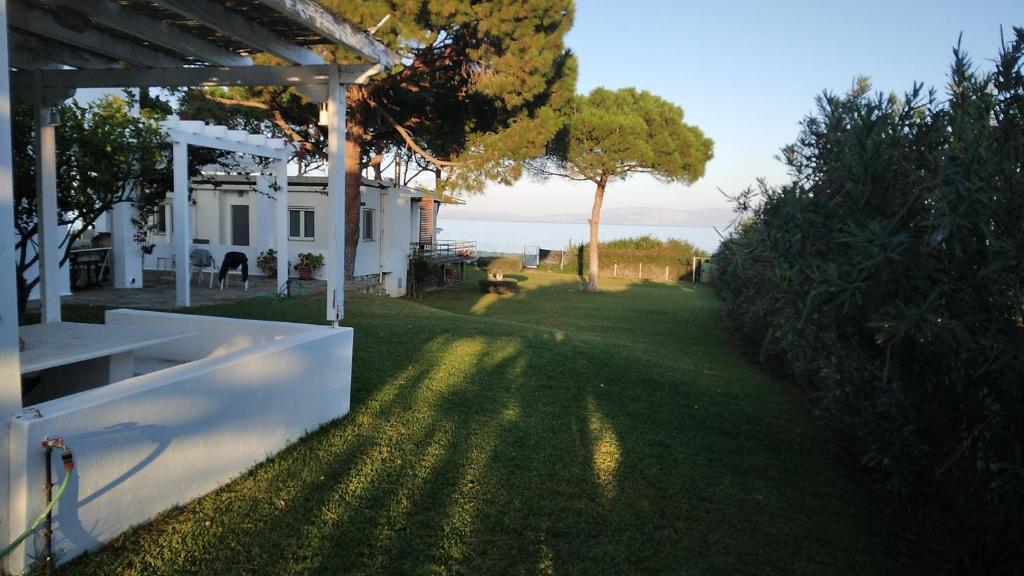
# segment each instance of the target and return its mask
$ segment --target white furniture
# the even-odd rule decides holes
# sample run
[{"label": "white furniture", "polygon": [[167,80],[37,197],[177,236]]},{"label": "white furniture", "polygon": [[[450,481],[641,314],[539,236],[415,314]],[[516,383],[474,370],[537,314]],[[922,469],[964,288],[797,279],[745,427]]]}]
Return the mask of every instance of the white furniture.
[{"label": "white furniture", "polygon": [[133,352],[143,347],[166,343],[194,335],[194,332],[153,327],[117,326],[64,322],[22,326],[19,332],[26,348],[20,352],[20,367],[23,380],[24,405],[31,405],[127,379],[135,375]]}]

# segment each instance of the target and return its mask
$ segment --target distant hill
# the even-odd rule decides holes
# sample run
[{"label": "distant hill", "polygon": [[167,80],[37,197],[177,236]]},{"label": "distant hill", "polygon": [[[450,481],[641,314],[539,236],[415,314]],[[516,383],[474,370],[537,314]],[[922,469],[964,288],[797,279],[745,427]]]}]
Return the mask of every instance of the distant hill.
[{"label": "distant hill", "polygon": [[[686,210],[651,207],[626,207],[622,208],[608,208],[602,211],[601,224],[673,226],[706,227],[715,226],[719,227],[727,225],[735,217],[731,209],[721,208]],[[516,222],[574,223],[586,223],[590,213],[528,214],[514,214],[490,212],[471,211],[456,208],[442,211],[441,219],[454,220],[482,220]]]}]

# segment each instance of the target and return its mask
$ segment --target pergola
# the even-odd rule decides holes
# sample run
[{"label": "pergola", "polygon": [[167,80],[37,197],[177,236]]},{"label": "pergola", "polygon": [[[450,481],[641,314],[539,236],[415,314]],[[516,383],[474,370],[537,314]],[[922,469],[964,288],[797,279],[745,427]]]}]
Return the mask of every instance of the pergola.
[{"label": "pergola", "polygon": [[[14,235],[11,124],[11,96],[33,103],[36,111],[40,294],[43,322],[60,320],[58,277],[59,251],[57,208],[55,132],[51,107],[84,88],[288,85],[297,87],[303,94],[326,105],[328,135],[328,182],[330,237],[326,270],[328,281],[326,319],[336,323],[343,313],[344,251],[344,173],[345,85],[365,82],[371,75],[399,63],[401,58],[366,33],[311,0],[0,0],[0,67],[12,71],[0,77],[0,229],[10,231],[0,237],[0,387],[0,447],[8,446],[8,419],[21,411]],[[319,45],[341,45],[366,63],[342,66],[328,62],[315,47]],[[0,540],[7,541],[8,485],[0,481]],[[268,53],[287,63],[279,66],[254,65],[253,54]],[[177,125],[176,155],[200,134],[185,135]],[[0,478],[7,478],[9,464],[7,451],[0,448]],[[179,276],[188,259],[179,246]],[[183,201],[175,195],[175,212]]]},{"label": "pergola", "polygon": [[177,118],[169,118],[161,123],[173,148],[173,189],[172,208],[174,222],[179,223],[174,227],[172,243],[176,262],[181,262],[176,267],[176,305],[180,307],[190,307],[190,249],[192,234],[188,206],[189,189],[188,166],[188,146],[196,146],[216,149],[265,158],[273,161],[273,172],[276,184],[275,235],[275,245],[277,249],[277,285],[280,292],[288,282],[288,186],[287,167],[292,151],[286,140],[251,134],[244,131],[230,130],[223,126],[208,125],[201,121],[183,121]]}]

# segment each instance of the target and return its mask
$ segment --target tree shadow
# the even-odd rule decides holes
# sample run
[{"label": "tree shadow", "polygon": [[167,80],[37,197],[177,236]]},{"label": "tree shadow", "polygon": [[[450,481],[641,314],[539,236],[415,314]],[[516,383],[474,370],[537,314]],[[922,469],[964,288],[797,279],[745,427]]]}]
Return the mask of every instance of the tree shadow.
[{"label": "tree shadow", "polygon": [[[443,311],[412,303],[361,299],[349,309],[356,336],[351,414],[319,429],[230,484],[118,539],[107,553],[72,564],[66,573],[129,570],[141,573],[308,574],[335,573],[777,573],[798,574],[883,572],[885,530],[872,514],[872,503],[839,473],[816,423],[780,382],[766,378],[720,344],[717,305],[703,293],[636,283],[619,292],[588,295],[565,311],[565,284],[555,282],[500,301],[478,317],[442,293],[424,300]],[[524,320],[521,307],[542,303],[541,313]],[[315,303],[309,317],[322,313]]]}]

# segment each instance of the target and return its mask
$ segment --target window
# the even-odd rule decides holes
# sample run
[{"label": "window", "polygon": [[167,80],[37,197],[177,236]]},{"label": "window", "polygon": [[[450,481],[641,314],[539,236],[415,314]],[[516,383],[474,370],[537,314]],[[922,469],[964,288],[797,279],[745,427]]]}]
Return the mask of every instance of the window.
[{"label": "window", "polygon": [[168,231],[168,205],[163,204],[158,206],[153,214],[152,219],[154,227],[154,233],[166,235]]},{"label": "window", "polygon": [[375,210],[363,208],[362,210],[361,227],[361,241],[375,241]]},{"label": "window", "polygon": [[249,205],[231,205],[231,244],[235,246],[250,246],[249,229]]},{"label": "window", "polygon": [[290,239],[299,240],[313,240],[315,237],[315,211],[309,208],[289,208],[289,235]]}]

